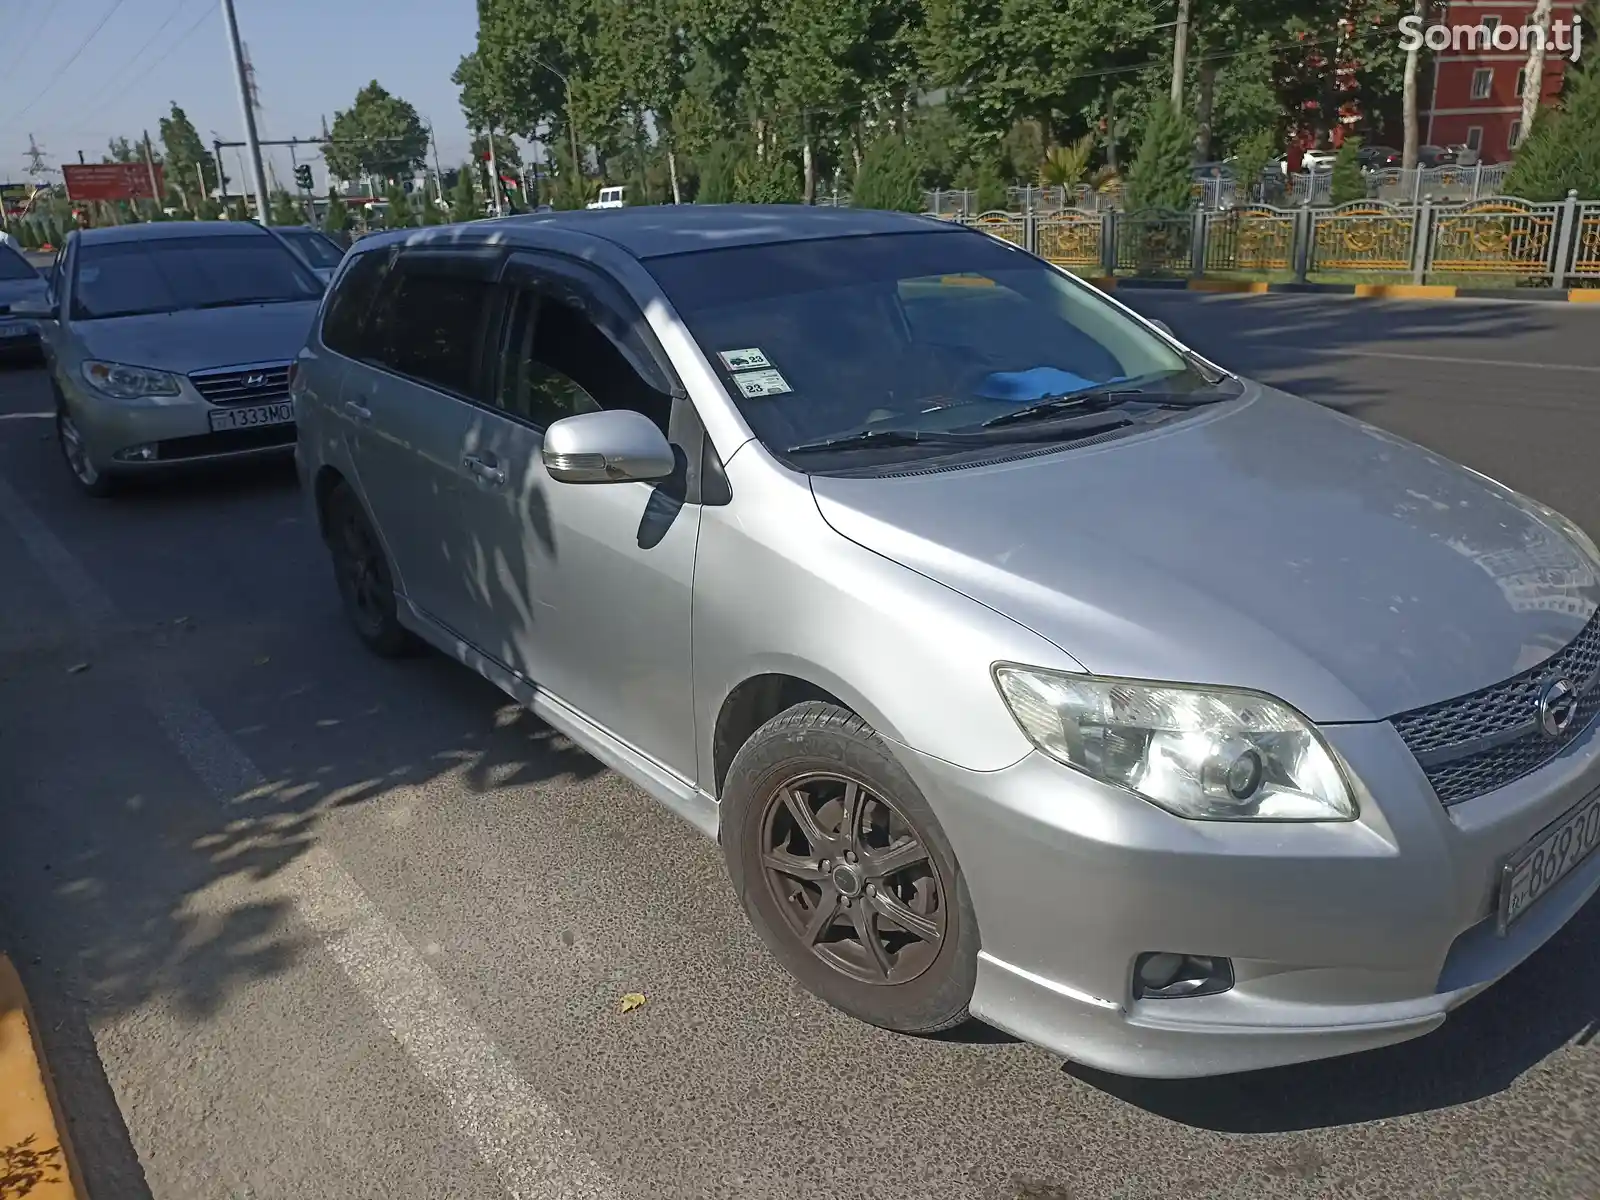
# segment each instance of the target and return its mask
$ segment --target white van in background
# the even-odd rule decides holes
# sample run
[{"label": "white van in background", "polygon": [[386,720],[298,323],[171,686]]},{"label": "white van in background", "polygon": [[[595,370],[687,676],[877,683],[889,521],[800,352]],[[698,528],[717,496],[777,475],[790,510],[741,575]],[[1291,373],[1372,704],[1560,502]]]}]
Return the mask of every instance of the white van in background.
[{"label": "white van in background", "polygon": [[598,200],[588,203],[587,209],[599,209],[620,208],[625,206],[626,202],[624,198],[625,189],[622,185],[601,188]]}]

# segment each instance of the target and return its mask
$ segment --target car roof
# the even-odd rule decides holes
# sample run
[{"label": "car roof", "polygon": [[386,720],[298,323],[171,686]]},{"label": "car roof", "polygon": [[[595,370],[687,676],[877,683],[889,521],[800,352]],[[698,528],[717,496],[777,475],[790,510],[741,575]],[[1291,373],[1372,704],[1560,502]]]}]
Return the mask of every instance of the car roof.
[{"label": "car roof", "polygon": [[265,231],[253,221],[175,221],[171,222],[151,222],[78,230],[79,243],[86,245],[180,238],[244,236],[260,235]]},{"label": "car roof", "polygon": [[471,240],[500,240],[514,244],[539,245],[541,232],[558,230],[587,235],[612,243],[634,258],[643,259],[714,249],[845,237],[947,230],[960,227],[927,215],[891,211],[790,205],[708,205],[687,204],[536,213],[417,231],[402,230],[373,240],[377,243],[459,238],[468,230]]}]

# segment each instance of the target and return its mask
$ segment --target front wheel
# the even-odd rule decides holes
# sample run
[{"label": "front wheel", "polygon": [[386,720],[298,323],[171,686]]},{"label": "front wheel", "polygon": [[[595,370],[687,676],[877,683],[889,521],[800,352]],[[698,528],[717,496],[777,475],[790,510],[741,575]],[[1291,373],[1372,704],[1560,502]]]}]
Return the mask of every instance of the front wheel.
[{"label": "front wheel", "polygon": [[391,572],[385,553],[360,501],[346,485],[340,484],[327,499],[327,534],[335,575],[348,618],[367,647],[382,657],[400,657],[415,651],[416,639],[398,620]]},{"label": "front wheel", "polygon": [[831,703],[808,702],[789,709],[764,724],[736,754],[723,789],[723,847],[733,883],[756,930],[780,962],[808,989],[828,1003],[872,1024],[906,1033],[929,1034],[964,1022],[975,983],[979,936],[972,904],[952,849],[929,805],[887,747],[861,718]]},{"label": "front wheel", "polygon": [[64,405],[58,404],[56,415],[57,442],[65,463],[76,486],[84,493],[97,498],[107,497],[116,490],[116,479],[99,470],[93,463],[81,432],[74,418]]}]

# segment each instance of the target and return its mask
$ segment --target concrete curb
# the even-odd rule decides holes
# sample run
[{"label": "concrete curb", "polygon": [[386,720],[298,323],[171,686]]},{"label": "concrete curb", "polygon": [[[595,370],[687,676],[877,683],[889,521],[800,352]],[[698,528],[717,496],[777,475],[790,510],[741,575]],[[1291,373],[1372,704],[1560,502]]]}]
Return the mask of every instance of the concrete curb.
[{"label": "concrete curb", "polygon": [[1475,288],[1456,285],[1299,283],[1196,278],[1186,279],[1152,279],[1109,277],[1085,277],[1085,281],[1103,290],[1176,290],[1220,294],[1323,294],[1385,299],[1488,299],[1535,303],[1600,303],[1600,288],[1549,289]]},{"label": "concrete curb", "polygon": [[31,1200],[87,1200],[53,1079],[38,1034],[39,1025],[11,960],[0,954],[0,1179],[12,1179]]}]

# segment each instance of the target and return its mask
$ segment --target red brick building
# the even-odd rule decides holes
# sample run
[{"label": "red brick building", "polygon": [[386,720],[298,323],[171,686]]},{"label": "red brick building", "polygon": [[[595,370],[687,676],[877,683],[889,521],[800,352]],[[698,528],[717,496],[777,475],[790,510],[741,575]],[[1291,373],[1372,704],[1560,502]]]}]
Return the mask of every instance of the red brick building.
[{"label": "red brick building", "polygon": [[[1483,163],[1507,161],[1521,136],[1522,82],[1528,56],[1519,37],[1515,49],[1483,48],[1479,37],[1435,52],[1430,106],[1422,116],[1424,143],[1435,145],[1465,144],[1478,150]],[[1467,26],[1504,26],[1518,31],[1530,21],[1535,8],[1534,0],[1450,0],[1442,15],[1436,10],[1428,21],[1454,31]],[[1560,94],[1568,52],[1547,47],[1542,82],[1542,104],[1551,102]],[[1583,0],[1552,0],[1551,18],[1570,25]],[[1600,53],[1600,30],[1584,27],[1584,53]],[[1509,34],[1501,33],[1502,42],[1509,41]]]}]

